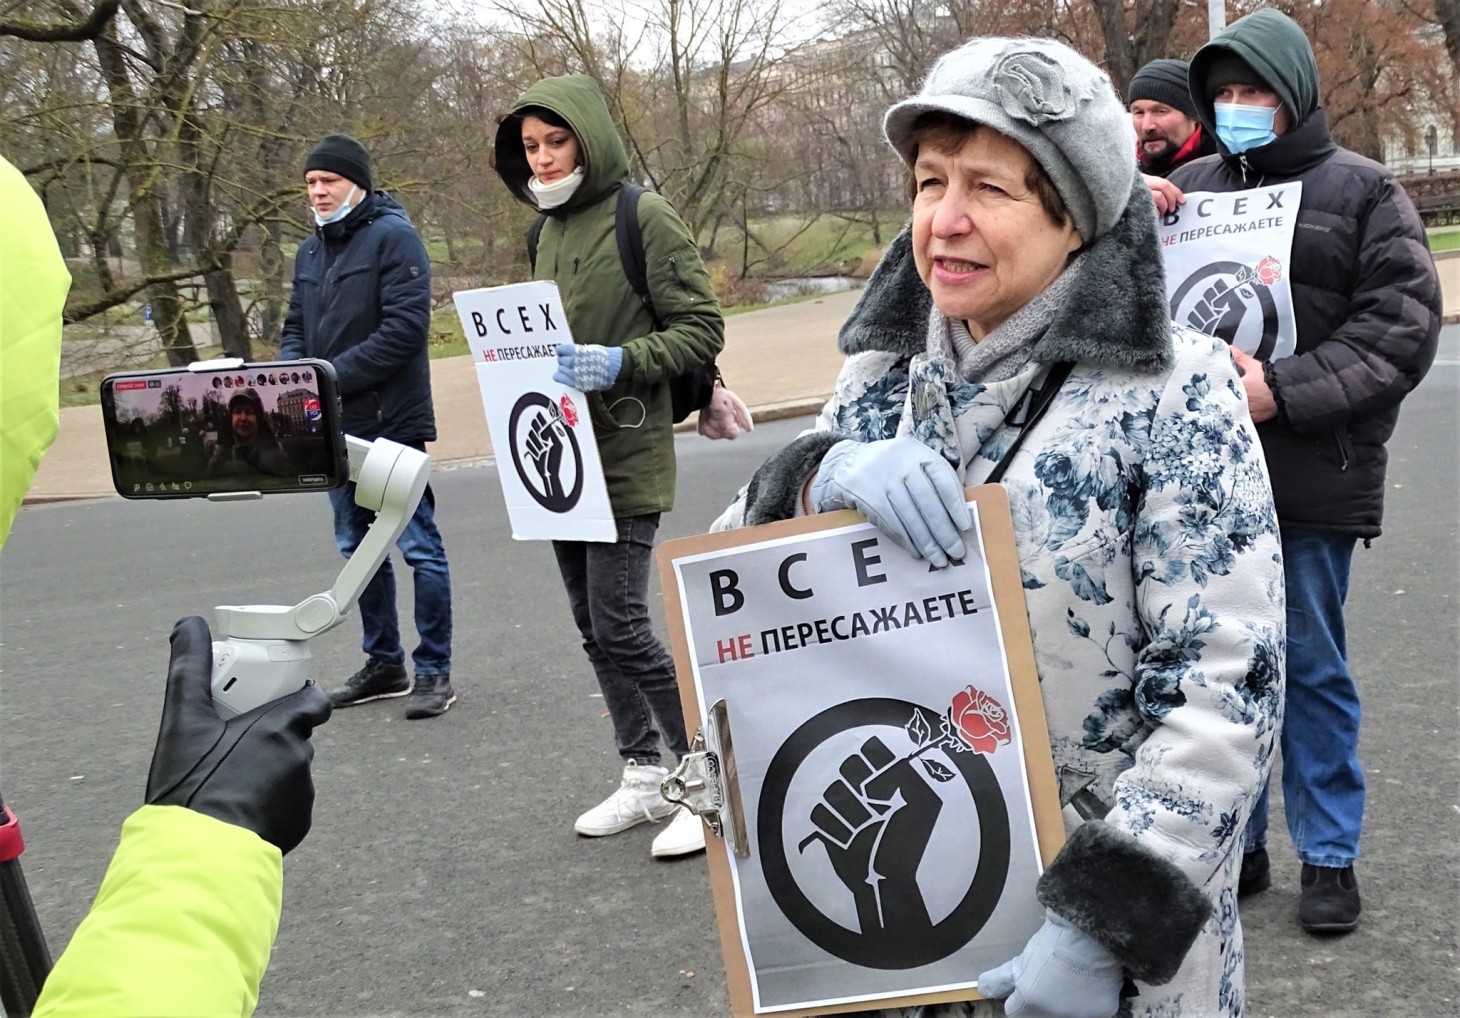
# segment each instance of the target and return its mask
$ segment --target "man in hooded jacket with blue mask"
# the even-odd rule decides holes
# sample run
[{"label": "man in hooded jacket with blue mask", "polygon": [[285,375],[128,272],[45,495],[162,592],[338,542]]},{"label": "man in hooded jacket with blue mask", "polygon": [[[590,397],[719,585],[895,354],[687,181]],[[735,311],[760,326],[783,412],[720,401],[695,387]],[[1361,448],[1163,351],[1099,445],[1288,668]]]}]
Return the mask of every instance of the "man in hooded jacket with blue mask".
[{"label": "man in hooded jacket with blue mask", "polygon": [[[1188,191],[1230,192],[1295,181],[1303,183],[1289,266],[1297,347],[1291,356],[1260,361],[1232,347],[1267,460],[1281,528],[1287,601],[1286,713],[1281,739],[1284,808],[1293,845],[1302,864],[1299,920],[1310,933],[1339,934],[1355,929],[1362,908],[1354,869],[1364,809],[1364,778],[1357,757],[1361,703],[1348,666],[1343,612],[1354,545],[1380,536],[1388,442],[1404,398],[1422,380],[1436,354],[1442,297],[1424,229],[1412,203],[1386,167],[1335,144],[1318,99],[1318,70],[1312,47],[1299,26],[1281,12],[1264,8],[1237,21],[1199,50],[1190,63],[1189,87],[1203,126],[1219,140],[1219,154],[1180,166],[1154,195],[1162,213]],[[1270,885],[1265,792],[1247,828],[1239,894],[1257,893]]]}]

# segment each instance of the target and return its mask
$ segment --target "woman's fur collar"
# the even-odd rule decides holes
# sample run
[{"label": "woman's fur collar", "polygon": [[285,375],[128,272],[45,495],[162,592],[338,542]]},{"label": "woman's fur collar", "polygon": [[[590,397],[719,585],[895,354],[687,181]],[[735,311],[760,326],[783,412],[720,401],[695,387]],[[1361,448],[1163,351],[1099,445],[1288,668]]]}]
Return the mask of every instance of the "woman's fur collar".
[{"label": "woman's fur collar", "polygon": [[[1153,201],[1143,179],[1137,174],[1126,210],[1110,231],[1095,242],[1069,296],[1032,352],[1032,359],[1044,363],[1071,362],[1149,372],[1167,369],[1172,361],[1172,329]],[[911,228],[909,223],[890,244],[839,334],[839,348],[846,355],[875,350],[911,356],[927,348],[927,319],[932,307],[929,293],[917,273],[911,249]]]}]

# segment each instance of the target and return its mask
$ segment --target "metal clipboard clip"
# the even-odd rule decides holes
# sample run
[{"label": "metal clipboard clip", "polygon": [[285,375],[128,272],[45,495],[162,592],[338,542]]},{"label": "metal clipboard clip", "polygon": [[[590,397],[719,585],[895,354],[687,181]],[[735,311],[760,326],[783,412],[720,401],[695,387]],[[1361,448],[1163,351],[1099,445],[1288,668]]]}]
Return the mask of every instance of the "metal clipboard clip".
[{"label": "metal clipboard clip", "polygon": [[661,783],[661,793],[666,800],[680,804],[703,819],[714,834],[727,842],[737,859],[749,859],[750,853],[727,706],[723,698],[711,705],[706,725],[697,731],[690,745],[690,751]]}]

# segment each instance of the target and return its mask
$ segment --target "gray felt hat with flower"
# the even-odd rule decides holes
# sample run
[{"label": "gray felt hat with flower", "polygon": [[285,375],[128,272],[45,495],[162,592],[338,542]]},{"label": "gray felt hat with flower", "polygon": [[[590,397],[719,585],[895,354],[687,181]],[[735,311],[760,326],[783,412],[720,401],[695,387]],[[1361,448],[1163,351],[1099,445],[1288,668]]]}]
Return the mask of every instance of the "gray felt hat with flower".
[{"label": "gray felt hat with flower", "polygon": [[914,123],[923,112],[943,111],[994,129],[1020,143],[1043,168],[1068,207],[1083,240],[1088,244],[1107,232],[1122,214],[1131,196],[1136,167],[1135,136],[1130,117],[1106,74],[1081,54],[1054,40],[1030,38],[982,38],[972,40],[938,59],[918,94],[891,107],[884,119],[884,134],[906,163],[912,163],[911,132]]}]

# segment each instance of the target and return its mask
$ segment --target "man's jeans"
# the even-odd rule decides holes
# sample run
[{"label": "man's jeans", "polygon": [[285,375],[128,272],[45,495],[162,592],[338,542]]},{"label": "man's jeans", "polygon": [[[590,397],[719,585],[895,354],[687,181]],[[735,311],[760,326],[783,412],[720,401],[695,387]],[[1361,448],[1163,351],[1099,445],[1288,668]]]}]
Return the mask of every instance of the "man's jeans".
[{"label": "man's jeans", "polygon": [[[1355,539],[1351,536],[1284,526],[1281,530],[1287,609],[1287,633],[1285,717],[1281,733],[1283,799],[1289,834],[1299,859],[1309,865],[1341,868],[1352,864],[1357,856],[1365,802],[1364,777],[1357,758],[1360,718],[1360,698],[1347,666],[1344,609]],[[1267,844],[1268,793],[1265,787],[1246,829],[1244,850],[1251,851]]]},{"label": "man's jeans", "polygon": [[689,751],[672,658],[651,630],[647,597],[653,542],[661,516],[654,514],[616,519],[618,539],[615,543],[556,541],[552,542],[573,614],[613,723],[618,751],[622,757],[644,764],[659,764],[661,755],[656,720],[668,747],[680,758]]},{"label": "man's jeans", "polygon": [[[441,536],[434,520],[434,494],[429,485],[396,544],[413,573],[415,623],[420,642],[412,656],[416,676],[436,676],[451,672],[452,609],[449,571]],[[371,658],[397,664],[404,662],[396,603],[396,584],[391,560],[388,556],[364,589],[357,604],[363,627],[363,651]],[[337,545],[347,559],[354,553],[376,515],[355,502],[356,483],[352,482],[330,491]]]}]

